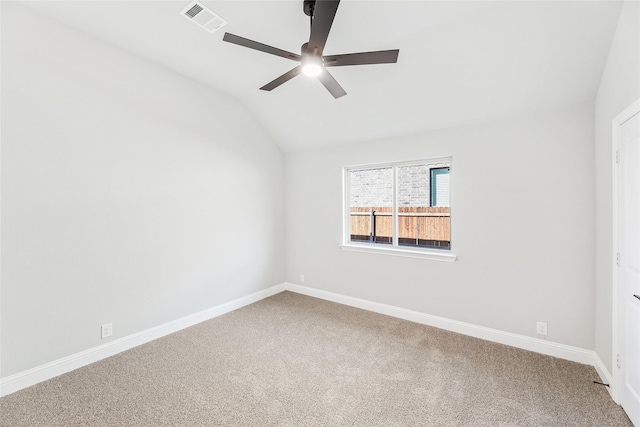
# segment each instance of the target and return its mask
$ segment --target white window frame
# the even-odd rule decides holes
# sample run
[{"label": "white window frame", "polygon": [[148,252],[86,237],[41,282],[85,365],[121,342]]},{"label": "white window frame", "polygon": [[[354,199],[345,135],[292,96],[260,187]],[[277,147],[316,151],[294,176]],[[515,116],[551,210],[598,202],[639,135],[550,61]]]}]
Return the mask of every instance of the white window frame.
[{"label": "white window frame", "polygon": [[[397,184],[397,174],[398,168],[408,166],[429,164],[448,163],[452,168],[452,157],[437,158],[407,161],[349,166],[343,167],[343,238],[340,246],[341,250],[378,254],[452,262],[458,258],[453,251],[453,240],[450,235],[450,249],[415,248],[399,245],[398,234],[397,203],[398,196],[396,192]],[[366,242],[350,242],[350,186],[349,177],[351,171],[362,170],[391,167],[393,171],[392,190],[393,194],[392,203],[392,245]],[[452,210],[453,199],[451,187],[450,190],[450,213]],[[453,215],[450,220],[453,224]]]}]

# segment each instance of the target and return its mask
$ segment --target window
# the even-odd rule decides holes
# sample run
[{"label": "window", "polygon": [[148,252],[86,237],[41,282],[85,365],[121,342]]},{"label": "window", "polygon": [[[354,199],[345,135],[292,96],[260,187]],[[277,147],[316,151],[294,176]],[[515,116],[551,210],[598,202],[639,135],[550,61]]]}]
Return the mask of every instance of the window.
[{"label": "window", "polygon": [[345,235],[343,248],[348,249],[355,246],[415,253],[448,253],[451,248],[450,179],[450,158],[345,168]]}]

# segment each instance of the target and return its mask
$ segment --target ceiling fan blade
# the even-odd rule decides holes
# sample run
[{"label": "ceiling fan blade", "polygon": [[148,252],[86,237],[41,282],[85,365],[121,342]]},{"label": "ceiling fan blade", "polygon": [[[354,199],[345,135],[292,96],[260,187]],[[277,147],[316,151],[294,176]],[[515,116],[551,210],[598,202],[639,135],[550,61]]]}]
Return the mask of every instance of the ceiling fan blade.
[{"label": "ceiling fan blade", "polygon": [[232,43],[249,48],[289,59],[296,61],[301,61],[301,56],[297,54],[293,53],[280,49],[242,37],[229,33],[225,33],[223,39],[224,41]]},{"label": "ceiling fan blade", "polygon": [[308,45],[308,53],[321,56],[329,34],[340,0],[316,0],[314,8],[310,37]]},{"label": "ceiling fan blade", "polygon": [[260,88],[260,90],[270,91],[281,85],[301,73],[301,66],[296,67],[277,78]]},{"label": "ceiling fan blade", "polygon": [[318,75],[318,78],[325,87],[336,99],[347,94],[346,92],[329,72],[324,68],[320,75]]},{"label": "ceiling fan blade", "polygon": [[399,52],[396,48],[395,50],[391,50],[367,52],[346,54],[325,56],[324,58],[324,67],[374,64],[391,63],[396,63]]}]

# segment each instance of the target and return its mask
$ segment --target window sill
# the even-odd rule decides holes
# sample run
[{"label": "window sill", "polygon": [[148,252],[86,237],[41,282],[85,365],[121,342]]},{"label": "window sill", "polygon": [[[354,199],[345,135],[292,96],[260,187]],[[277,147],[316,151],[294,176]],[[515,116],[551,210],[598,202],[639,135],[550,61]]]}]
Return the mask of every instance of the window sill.
[{"label": "window sill", "polygon": [[386,255],[414,258],[427,259],[448,262],[456,262],[457,256],[448,250],[423,250],[407,249],[400,247],[384,246],[376,244],[356,244],[351,243],[347,244],[341,244],[340,247],[342,250]]}]

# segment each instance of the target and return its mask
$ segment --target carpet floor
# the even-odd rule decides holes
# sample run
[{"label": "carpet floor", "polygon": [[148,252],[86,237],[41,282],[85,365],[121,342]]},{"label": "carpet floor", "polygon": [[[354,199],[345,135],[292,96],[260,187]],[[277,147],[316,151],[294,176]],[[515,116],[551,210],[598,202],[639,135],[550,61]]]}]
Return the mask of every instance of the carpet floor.
[{"label": "carpet floor", "polygon": [[575,363],[285,291],[248,306],[1,398],[0,403],[0,426],[372,426],[632,426],[623,411],[610,398],[604,387],[592,383],[600,378],[591,366]]}]

